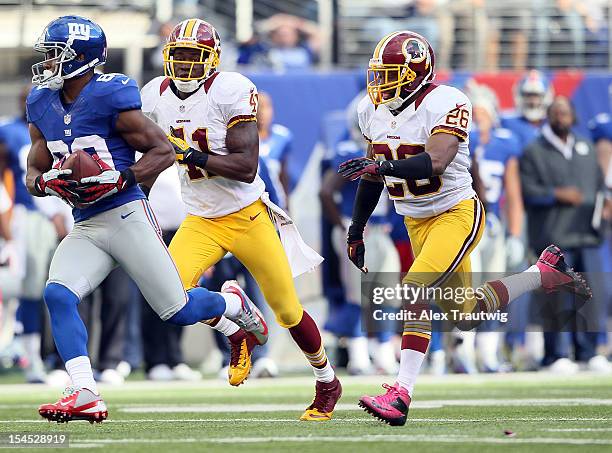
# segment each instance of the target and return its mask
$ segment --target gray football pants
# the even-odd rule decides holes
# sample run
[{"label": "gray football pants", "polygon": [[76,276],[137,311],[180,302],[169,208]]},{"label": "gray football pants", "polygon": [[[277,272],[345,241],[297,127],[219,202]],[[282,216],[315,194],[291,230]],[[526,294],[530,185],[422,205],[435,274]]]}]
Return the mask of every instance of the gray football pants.
[{"label": "gray football pants", "polygon": [[54,255],[50,266],[48,283],[58,283],[68,288],[81,299],[92,292],[116,266],[121,266],[134,281],[149,304],[162,320],[168,320],[187,303],[187,296],[174,263],[161,237],[161,232],[147,200],[137,200],[99,214],[75,224],[73,231],[60,243]]}]

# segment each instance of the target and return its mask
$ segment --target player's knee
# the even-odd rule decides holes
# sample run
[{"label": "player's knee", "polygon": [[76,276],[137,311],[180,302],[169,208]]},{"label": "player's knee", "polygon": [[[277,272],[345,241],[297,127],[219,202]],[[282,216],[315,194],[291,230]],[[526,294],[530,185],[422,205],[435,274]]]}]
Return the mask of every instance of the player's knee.
[{"label": "player's knee", "polygon": [[204,288],[197,287],[188,291],[188,299],[187,303],[169,317],[161,317],[166,322],[177,325],[192,325],[206,319],[211,319],[222,315],[225,308],[225,302],[222,296],[217,293],[211,292]]},{"label": "player's knee", "polygon": [[67,305],[75,305],[79,303],[79,298],[75,293],[62,284],[56,283],[48,283],[44,291],[44,299],[50,311],[56,308]]},{"label": "player's knee", "polygon": [[290,328],[296,326],[301,321],[303,314],[303,310],[302,306],[298,304],[296,307],[283,307],[279,310],[275,310],[275,316],[278,323],[281,327],[286,328]]}]

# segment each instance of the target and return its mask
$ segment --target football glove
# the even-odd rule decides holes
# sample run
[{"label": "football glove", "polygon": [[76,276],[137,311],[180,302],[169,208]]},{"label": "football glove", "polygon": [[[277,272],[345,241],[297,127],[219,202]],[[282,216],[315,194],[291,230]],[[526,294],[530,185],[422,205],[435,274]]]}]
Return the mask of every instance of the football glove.
[{"label": "football glove", "polygon": [[338,171],[342,176],[352,181],[357,179],[364,175],[379,176],[380,174],[380,168],[381,162],[365,157],[351,159],[340,164]]},{"label": "football glove", "polygon": [[77,201],[81,208],[91,205],[100,200],[115,194],[135,184],[136,183],[133,171],[129,168],[119,171],[115,170],[103,161],[96,152],[92,156],[103,172],[98,175],[84,178],[81,179],[80,184],[75,191],[78,195]]},{"label": "football glove", "polygon": [[174,128],[170,125],[170,132],[167,136],[175,151],[177,161],[182,164],[195,164],[194,158],[199,151],[189,146],[189,144],[182,138],[178,137]]},{"label": "football glove", "polygon": [[35,180],[35,189],[42,195],[44,194],[59,197],[73,207],[73,200],[76,196],[74,189],[77,185],[76,181],[68,180],[67,179],[72,173],[71,169],[60,170],[60,163],[53,168],[46,172],[38,176]]},{"label": "football glove", "polygon": [[135,179],[132,170],[128,168],[122,171],[107,169],[97,176],[87,177],[81,179],[81,185],[75,189],[78,195],[78,202],[82,205],[90,205],[100,200],[115,194],[135,184]]},{"label": "football glove", "polygon": [[347,254],[350,261],[363,273],[368,273],[368,269],[365,266],[365,245],[363,239],[363,228],[355,225],[351,224],[348,231],[347,238]]}]

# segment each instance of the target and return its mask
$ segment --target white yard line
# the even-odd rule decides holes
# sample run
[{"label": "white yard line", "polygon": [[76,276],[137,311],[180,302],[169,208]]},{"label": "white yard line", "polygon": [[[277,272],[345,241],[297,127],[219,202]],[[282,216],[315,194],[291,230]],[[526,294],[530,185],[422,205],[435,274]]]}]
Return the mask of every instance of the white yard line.
[{"label": "white yard line", "polygon": [[[416,401],[411,404],[411,409],[435,409],[447,406],[487,407],[512,406],[518,406],[522,407],[533,406],[612,406],[612,399],[578,398],[536,398],[534,399],[476,399]],[[118,411],[126,413],[184,413],[188,412],[199,413],[231,413],[297,411],[303,410],[304,404],[199,404],[192,405],[116,405]],[[356,404],[343,403],[337,406],[337,410],[355,411],[359,409]]]},{"label": "white yard line", "polygon": [[358,442],[395,443],[399,442],[440,443],[481,443],[504,444],[547,444],[570,445],[612,445],[612,439],[560,438],[550,438],[546,437],[530,438],[479,437],[463,436],[408,435],[366,435],[362,436],[333,436],[319,436],[297,437],[293,436],[255,437],[206,438],[146,439],[127,438],[123,439],[86,439],[75,441],[72,445],[81,443],[92,444],[170,444],[174,443],[227,444],[242,444],[279,442],[310,443],[314,442],[329,443]]},{"label": "white yard line", "polygon": [[605,432],[612,431],[612,428],[608,427],[604,428],[554,428],[544,429],[544,431],[551,432]]},{"label": "white yard line", "polygon": [[[562,417],[558,418],[544,417],[512,417],[510,418],[480,418],[476,419],[456,418],[409,418],[407,423],[481,423],[514,422],[606,422],[612,419],[604,417],[592,418]],[[172,419],[162,418],[142,418],[140,419],[108,419],[103,423],[129,423],[133,424],[162,422],[167,423],[179,423],[183,422],[188,423],[234,423],[238,422],[257,423],[291,423],[304,424],[296,418],[275,419],[265,418],[176,418]],[[339,418],[334,418],[331,423],[358,423],[370,421],[380,423],[372,417],[360,417],[347,419]],[[46,420],[40,419],[19,419],[17,420],[0,420],[0,424],[25,424],[50,423]],[[574,431],[578,432],[583,431],[605,431],[612,430],[612,428],[569,428],[567,429],[547,429],[544,431]]]}]

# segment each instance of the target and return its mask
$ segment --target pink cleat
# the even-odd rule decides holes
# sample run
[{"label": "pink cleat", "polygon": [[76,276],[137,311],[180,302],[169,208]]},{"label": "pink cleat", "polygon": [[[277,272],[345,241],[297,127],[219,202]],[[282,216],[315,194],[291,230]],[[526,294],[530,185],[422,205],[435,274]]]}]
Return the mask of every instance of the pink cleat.
[{"label": "pink cleat", "polygon": [[387,389],[387,393],[375,397],[365,396],[361,397],[359,401],[359,406],[363,408],[366,412],[392,426],[403,426],[406,422],[411,399],[406,389],[396,383],[392,386],[383,383],[383,388]]},{"label": "pink cleat", "polygon": [[583,301],[589,300],[592,296],[592,292],[584,278],[565,263],[563,254],[559,248],[554,245],[550,245],[541,254],[536,264],[540,271],[541,276],[542,286],[548,293],[562,290],[573,293]]}]

